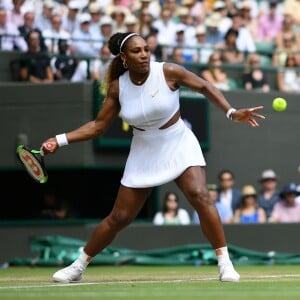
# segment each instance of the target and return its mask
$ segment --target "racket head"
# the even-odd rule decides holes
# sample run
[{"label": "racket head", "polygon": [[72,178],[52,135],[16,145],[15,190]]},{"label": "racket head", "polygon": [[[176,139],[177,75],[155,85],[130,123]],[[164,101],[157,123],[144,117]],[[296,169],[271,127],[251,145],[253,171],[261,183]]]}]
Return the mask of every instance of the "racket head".
[{"label": "racket head", "polygon": [[42,184],[47,182],[48,178],[47,170],[46,170],[44,162],[43,154],[42,152],[38,150],[30,149],[27,147],[23,145],[19,145],[16,149],[16,153],[18,158],[22,165],[30,176],[37,182],[42,183]]}]

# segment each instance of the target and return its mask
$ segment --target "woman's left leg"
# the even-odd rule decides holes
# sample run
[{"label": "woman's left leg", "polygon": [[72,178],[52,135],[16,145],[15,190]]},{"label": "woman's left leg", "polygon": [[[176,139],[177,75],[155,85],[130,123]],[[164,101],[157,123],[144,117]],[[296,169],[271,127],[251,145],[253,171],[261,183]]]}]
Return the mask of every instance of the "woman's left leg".
[{"label": "woman's left leg", "polygon": [[188,168],[180,177],[178,177],[175,181],[178,186],[182,191],[185,196],[197,212],[199,217],[202,230],[204,234],[215,250],[218,262],[220,277],[220,281],[239,281],[240,276],[234,269],[229,256],[227,246],[226,240],[222,224],[214,202],[209,198],[209,194],[207,189],[206,176],[205,171],[203,167],[196,166]]}]

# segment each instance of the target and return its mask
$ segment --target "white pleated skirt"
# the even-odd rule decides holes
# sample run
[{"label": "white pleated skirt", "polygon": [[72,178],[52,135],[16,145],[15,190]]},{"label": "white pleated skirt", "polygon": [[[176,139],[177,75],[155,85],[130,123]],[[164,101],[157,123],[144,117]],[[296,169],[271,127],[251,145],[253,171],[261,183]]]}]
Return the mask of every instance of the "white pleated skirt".
[{"label": "white pleated skirt", "polygon": [[133,137],[123,176],[121,180],[121,184],[128,187],[137,188],[153,187],[161,185],[171,181],[180,176],[188,167],[195,166],[205,166],[206,164],[199,142],[194,134],[185,124],[181,118],[175,124],[165,129],[157,129],[144,131],[133,129]]}]

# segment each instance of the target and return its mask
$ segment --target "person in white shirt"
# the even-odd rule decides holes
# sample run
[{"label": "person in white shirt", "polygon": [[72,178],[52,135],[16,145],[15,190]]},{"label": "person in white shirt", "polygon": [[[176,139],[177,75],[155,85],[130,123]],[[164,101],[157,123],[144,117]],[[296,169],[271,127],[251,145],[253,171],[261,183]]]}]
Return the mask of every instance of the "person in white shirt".
[{"label": "person in white shirt", "polygon": [[63,29],[61,25],[62,23],[61,16],[57,14],[55,14],[51,16],[51,28],[43,31],[42,34],[45,40],[45,43],[47,47],[49,53],[59,54],[58,44],[58,40],[63,39],[68,41],[71,37],[70,33]]},{"label": "person in white shirt", "polygon": [[162,210],[156,213],[153,219],[153,224],[158,225],[187,225],[191,223],[190,217],[188,213],[185,209],[179,207],[179,199],[176,193],[174,192],[167,192],[164,197]]}]

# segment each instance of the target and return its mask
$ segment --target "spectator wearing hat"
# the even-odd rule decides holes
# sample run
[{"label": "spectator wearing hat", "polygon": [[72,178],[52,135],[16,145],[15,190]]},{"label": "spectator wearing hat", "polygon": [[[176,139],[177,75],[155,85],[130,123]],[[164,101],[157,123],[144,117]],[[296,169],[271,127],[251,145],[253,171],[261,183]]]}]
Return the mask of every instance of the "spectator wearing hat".
[{"label": "spectator wearing hat", "polygon": [[[208,184],[207,186],[209,194],[210,199],[211,199],[214,201],[221,220],[223,224],[224,223],[227,224],[232,222],[233,214],[232,216],[232,211],[230,210],[220,202],[217,201],[218,197],[218,188],[216,184]],[[192,219],[193,223],[198,224],[200,223],[200,220],[198,215],[196,211],[194,211],[193,214]]]},{"label": "spectator wearing hat", "polygon": [[100,5],[97,3],[99,2],[91,2],[88,6],[88,12],[91,16],[90,29],[93,34],[93,35],[97,36],[98,35],[100,39],[100,34],[99,23],[101,19],[101,15],[102,11]]},{"label": "spectator wearing hat", "polygon": [[247,0],[244,0],[239,6],[239,12],[242,19],[243,27],[248,29],[251,35],[254,40],[257,40],[258,30],[258,21],[257,17],[252,15],[251,13],[252,9],[252,6],[251,1]]},{"label": "spectator wearing hat", "polygon": [[100,32],[100,36],[101,36],[100,40],[104,41],[108,41],[111,36],[113,33],[114,23],[113,19],[109,16],[102,16],[99,24]]},{"label": "spectator wearing hat", "polygon": [[51,29],[51,16],[52,16],[55,5],[55,2],[52,0],[45,0],[44,2],[43,0],[42,12],[36,14],[35,21],[36,27],[43,32],[43,31],[47,29]]},{"label": "spectator wearing hat", "polygon": [[91,17],[89,13],[83,13],[79,16],[79,20],[80,24],[79,28],[74,31],[73,36],[73,44],[74,54],[79,56],[88,57],[97,57],[101,47],[102,47],[103,42],[99,40],[99,36],[95,36],[91,30],[90,31],[90,27]]},{"label": "spectator wearing hat", "polygon": [[113,19],[114,23],[113,33],[120,32],[126,32],[126,27],[124,23],[126,15],[127,15],[131,12],[126,12],[125,8],[122,6],[115,6],[113,10],[109,16]]},{"label": "spectator wearing hat", "polygon": [[128,14],[125,18],[124,23],[126,27],[126,32],[134,32],[138,33],[138,20],[136,16],[132,14]]},{"label": "spectator wearing hat", "polygon": [[184,32],[187,46],[194,46],[195,44],[195,26],[193,25],[193,21],[189,13],[189,9],[186,7],[180,7],[178,11],[179,24],[183,24],[185,28]]},{"label": "spectator wearing hat", "polygon": [[228,13],[227,4],[224,2],[226,1],[218,0],[214,2],[213,8],[213,12],[220,14],[221,18],[221,19],[218,26],[219,31],[222,33],[223,37],[231,26],[232,25],[232,21],[230,17],[228,17]]},{"label": "spectator wearing hat", "polygon": [[73,34],[74,31],[79,28],[80,23],[79,22],[79,12],[81,8],[81,4],[80,4],[79,0],[70,0],[68,4],[68,12],[62,16],[62,27],[71,34]]},{"label": "spectator wearing hat", "polygon": [[242,187],[241,196],[241,200],[239,208],[236,209],[234,214],[233,221],[235,223],[263,223],[267,220],[265,212],[263,208],[259,207],[258,203],[257,202],[257,193],[255,188],[251,185],[246,185]]},{"label": "spectator wearing hat", "polygon": [[207,64],[209,60],[210,55],[214,52],[214,46],[206,40],[207,32],[205,25],[201,24],[196,27],[195,38],[196,38],[196,42],[195,46],[197,50],[198,54],[198,62],[202,64]]},{"label": "spectator wearing hat", "polygon": [[222,19],[222,16],[217,12],[213,12],[213,13],[209,15],[206,19],[205,23],[207,31],[206,40],[208,43],[214,46],[218,44],[223,42],[224,40],[223,36],[220,30],[219,31],[219,26]]},{"label": "spectator wearing hat", "polygon": [[197,51],[195,48],[195,42],[193,45],[192,43],[186,36],[186,25],[181,23],[177,24],[175,39],[174,43],[172,43],[172,47],[170,47],[168,54],[172,53],[172,49],[175,47],[181,47],[182,49],[182,53],[184,61],[184,62],[188,62],[192,63],[197,61]]},{"label": "spectator wearing hat", "polygon": [[281,201],[277,202],[274,206],[274,208],[270,218],[269,221],[275,223],[287,223],[300,222],[300,206],[296,201],[296,197],[300,194],[297,185],[294,183],[290,183],[286,185],[285,185],[280,194]]},{"label": "spectator wearing hat", "polygon": [[258,195],[258,200],[257,198],[258,205],[264,209],[267,217],[267,219],[269,219],[273,210],[274,206],[280,199],[278,189],[277,190],[278,184],[278,177],[274,170],[270,169],[265,169],[262,173],[259,181],[261,185],[261,189]]}]

